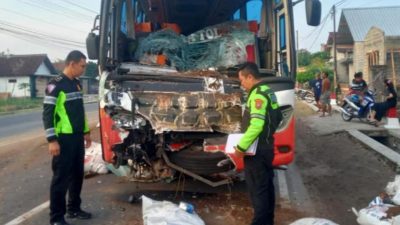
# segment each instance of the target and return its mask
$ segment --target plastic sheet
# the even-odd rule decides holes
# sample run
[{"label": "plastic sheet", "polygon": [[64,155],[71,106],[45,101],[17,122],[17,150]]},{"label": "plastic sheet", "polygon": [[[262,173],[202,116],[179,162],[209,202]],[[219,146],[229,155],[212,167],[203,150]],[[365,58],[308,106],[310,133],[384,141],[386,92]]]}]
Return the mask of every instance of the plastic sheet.
[{"label": "plastic sheet", "polygon": [[204,28],[188,36],[179,35],[171,30],[163,30],[155,32],[139,42],[139,46],[135,54],[135,58],[140,62],[144,64],[148,64],[157,65],[156,56],[161,54],[166,56],[170,66],[175,67],[179,70],[183,71],[192,70],[202,70],[210,68],[221,67],[228,68],[243,63],[247,61],[247,56],[246,47],[249,45],[254,45],[256,35],[248,30],[247,23],[242,21],[234,21]]}]

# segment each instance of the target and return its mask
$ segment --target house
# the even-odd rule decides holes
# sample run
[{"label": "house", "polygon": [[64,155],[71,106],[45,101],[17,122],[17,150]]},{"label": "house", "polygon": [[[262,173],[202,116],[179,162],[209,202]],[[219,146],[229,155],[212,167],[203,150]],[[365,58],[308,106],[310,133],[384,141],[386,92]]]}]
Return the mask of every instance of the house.
[{"label": "house", "polygon": [[[336,35],[337,57],[337,69],[339,78],[339,82],[347,83],[351,82],[354,73],[360,71],[364,73],[365,80],[369,83],[374,82],[378,74],[382,74],[387,77],[397,80],[400,74],[400,19],[400,6],[394,7],[356,8],[343,9],[341,15],[338,28]],[[324,49],[333,55],[333,35],[330,35]]]},{"label": "house", "polygon": [[35,54],[31,55],[0,55],[0,93],[13,97],[28,97],[35,98],[44,96],[46,86],[49,80],[57,75],[56,71],[46,54]]}]

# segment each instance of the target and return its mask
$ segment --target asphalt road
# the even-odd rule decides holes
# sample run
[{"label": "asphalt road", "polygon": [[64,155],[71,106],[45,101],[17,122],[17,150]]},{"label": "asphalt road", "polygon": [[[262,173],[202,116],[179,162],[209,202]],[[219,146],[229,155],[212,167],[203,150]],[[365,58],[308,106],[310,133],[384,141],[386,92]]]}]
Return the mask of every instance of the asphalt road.
[{"label": "asphalt road", "polygon": [[[25,112],[19,112],[19,113],[0,116],[0,139],[5,138],[19,134],[29,132],[40,129],[43,130],[42,119],[42,110],[38,109],[33,111]],[[97,112],[98,103],[90,103],[85,105],[86,113],[92,113]]]}]

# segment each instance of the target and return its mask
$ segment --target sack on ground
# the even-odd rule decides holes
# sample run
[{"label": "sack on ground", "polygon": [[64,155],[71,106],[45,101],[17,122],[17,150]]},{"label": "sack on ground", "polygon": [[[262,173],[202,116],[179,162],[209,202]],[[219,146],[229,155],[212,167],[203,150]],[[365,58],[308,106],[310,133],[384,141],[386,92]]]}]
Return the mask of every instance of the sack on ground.
[{"label": "sack on ground", "polygon": [[204,221],[195,213],[189,213],[182,209],[178,207],[178,205],[168,201],[159,201],[153,200],[145,196],[142,196],[142,208],[144,225],[205,225]]},{"label": "sack on ground", "polygon": [[103,161],[102,156],[101,144],[94,142],[93,141],[90,147],[85,149],[84,170],[85,173],[91,173],[104,174],[108,173],[108,170],[106,166],[106,163]]},{"label": "sack on ground", "polygon": [[339,225],[329,220],[320,218],[304,218],[297,220],[289,225]]},{"label": "sack on ground", "polygon": [[392,207],[388,205],[376,205],[374,206],[373,206],[362,209],[358,212],[358,216],[357,221],[360,225],[400,225],[400,216],[395,216],[393,217],[387,214],[388,209]]}]

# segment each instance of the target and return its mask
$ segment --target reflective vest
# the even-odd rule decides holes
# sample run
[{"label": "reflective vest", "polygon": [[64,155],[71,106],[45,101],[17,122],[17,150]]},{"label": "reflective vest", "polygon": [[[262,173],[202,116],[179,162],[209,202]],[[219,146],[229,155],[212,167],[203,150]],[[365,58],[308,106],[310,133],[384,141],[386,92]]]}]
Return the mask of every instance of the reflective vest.
[{"label": "reflective vest", "polygon": [[58,134],[71,134],[88,133],[89,129],[86,117],[85,117],[82,88],[78,79],[70,79],[63,74],[51,80],[46,88],[44,100],[43,122],[46,133],[46,137],[49,142],[57,139]]}]

